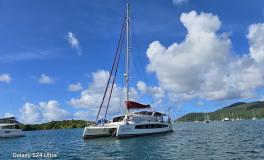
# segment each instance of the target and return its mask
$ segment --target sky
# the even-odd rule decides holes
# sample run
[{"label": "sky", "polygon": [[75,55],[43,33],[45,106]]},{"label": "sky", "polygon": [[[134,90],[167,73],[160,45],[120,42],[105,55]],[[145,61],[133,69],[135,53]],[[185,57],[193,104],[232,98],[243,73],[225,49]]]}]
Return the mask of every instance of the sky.
[{"label": "sky", "polygon": [[[170,111],[173,118],[177,118],[187,113],[194,112],[210,112],[239,101],[247,102],[264,100],[264,43],[264,2],[259,0],[243,0],[237,1],[217,0],[130,0],[131,21],[130,40],[131,44],[130,95],[132,100],[152,105],[153,110],[165,112]],[[44,1],[36,0],[0,0],[0,117],[16,116],[21,123],[41,123],[54,120],[73,119],[95,120],[108,78],[126,10],[126,1],[122,0],[71,0]],[[110,105],[108,117],[124,113],[124,104],[125,92],[123,75],[125,68],[124,61],[125,55],[123,51]]]}]

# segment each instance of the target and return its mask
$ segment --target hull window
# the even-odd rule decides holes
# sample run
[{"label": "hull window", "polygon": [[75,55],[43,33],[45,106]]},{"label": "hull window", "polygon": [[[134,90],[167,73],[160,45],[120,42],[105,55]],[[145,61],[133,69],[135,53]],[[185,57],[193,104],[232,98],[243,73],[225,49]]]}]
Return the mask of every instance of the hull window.
[{"label": "hull window", "polygon": [[137,125],[136,124],[135,129],[147,129],[160,128],[164,128],[168,127],[168,125],[160,124],[148,124],[144,125]]}]

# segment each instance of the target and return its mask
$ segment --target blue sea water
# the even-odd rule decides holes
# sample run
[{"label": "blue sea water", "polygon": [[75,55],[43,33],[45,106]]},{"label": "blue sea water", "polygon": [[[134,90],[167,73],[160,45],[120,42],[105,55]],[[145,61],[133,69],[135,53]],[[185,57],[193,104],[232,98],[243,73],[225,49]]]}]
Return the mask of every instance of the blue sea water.
[{"label": "blue sea water", "polygon": [[[201,123],[194,123],[188,122],[175,124],[174,128],[174,132],[165,134],[123,139],[107,138],[102,138],[87,140],[83,140],[81,136],[83,129],[69,129],[38,131],[31,131],[25,132],[26,137],[6,139],[0,139],[0,160],[19,159],[58,159],[65,160],[114,159],[145,160],[149,159],[153,160],[158,159],[172,159],[187,160],[191,159],[204,160],[210,159],[217,160],[242,159],[264,159],[264,120],[257,120],[255,121],[244,121],[222,122],[212,122],[207,124]],[[33,153],[43,155],[38,158],[17,158],[13,157],[13,153],[18,154],[20,153],[33,155]],[[48,153],[52,154],[56,154],[57,158],[46,158]]]}]

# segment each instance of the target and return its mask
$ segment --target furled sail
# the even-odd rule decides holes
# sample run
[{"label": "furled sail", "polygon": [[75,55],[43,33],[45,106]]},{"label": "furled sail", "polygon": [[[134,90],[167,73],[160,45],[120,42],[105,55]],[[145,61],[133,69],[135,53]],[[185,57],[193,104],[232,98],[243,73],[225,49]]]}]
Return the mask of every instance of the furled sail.
[{"label": "furled sail", "polygon": [[140,109],[147,108],[151,108],[151,107],[148,103],[147,105],[141,104],[137,102],[131,101],[126,101],[125,104],[126,102],[127,109]]}]

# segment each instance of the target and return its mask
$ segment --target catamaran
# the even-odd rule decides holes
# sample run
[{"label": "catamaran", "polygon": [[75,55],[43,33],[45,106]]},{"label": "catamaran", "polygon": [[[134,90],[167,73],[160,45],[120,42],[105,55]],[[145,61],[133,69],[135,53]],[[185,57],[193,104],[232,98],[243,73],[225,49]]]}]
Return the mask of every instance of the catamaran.
[{"label": "catamaran", "polygon": [[253,116],[252,120],[256,120],[257,119],[255,115],[254,108],[252,111]]},{"label": "catamaran", "polygon": [[15,117],[12,117],[8,118],[4,118],[0,119],[0,138],[4,138],[19,137],[25,136],[23,132],[20,128],[18,127],[22,124],[17,121],[16,121]]},{"label": "catamaran", "polygon": [[[153,111],[151,111],[151,106],[143,104],[130,100],[129,93],[129,72],[130,50],[129,52],[130,44],[129,35],[130,29],[129,4],[127,3],[126,15],[124,20],[123,25],[120,36],[119,41],[114,60],[102,101],[97,114],[96,121],[97,123],[94,125],[85,127],[83,134],[84,139],[99,137],[107,137],[107,136],[119,138],[126,137],[145,135],[169,132],[173,131],[173,127],[170,116],[164,113]],[[126,69],[124,77],[126,84],[126,99],[125,104],[126,112],[125,114],[114,117],[111,121],[107,121],[106,118],[107,113],[111,98],[111,96],[116,77],[121,52],[124,39],[126,36]],[[105,100],[107,101],[105,106],[106,110],[103,119],[98,120],[99,114],[101,113]],[[108,95],[108,100],[105,99]]]}]

